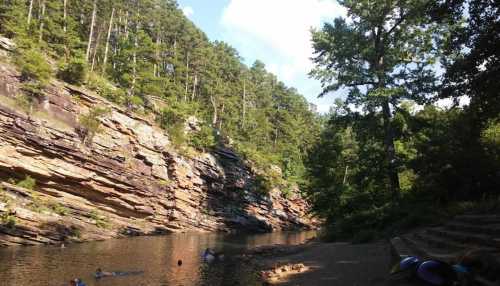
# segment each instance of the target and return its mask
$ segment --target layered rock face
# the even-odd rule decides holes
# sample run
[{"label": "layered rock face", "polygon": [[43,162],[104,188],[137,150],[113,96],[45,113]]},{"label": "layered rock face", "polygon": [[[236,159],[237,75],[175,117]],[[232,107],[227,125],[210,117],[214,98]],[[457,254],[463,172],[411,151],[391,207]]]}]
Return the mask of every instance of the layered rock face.
[{"label": "layered rock face", "polygon": [[[180,155],[171,145],[167,134],[155,125],[154,121],[131,113],[110,103],[91,92],[55,81],[45,91],[45,98],[37,103],[33,112],[23,112],[16,98],[20,86],[18,72],[9,64],[0,64],[0,245],[51,243],[92,240],[131,235],[164,233],[184,231],[229,231],[234,230],[267,231],[306,228],[313,226],[315,222],[307,216],[308,204],[296,193],[284,199],[278,189],[265,196],[253,191],[255,175],[230,148],[219,148],[211,153],[200,153],[188,157]],[[101,119],[101,127],[90,145],[82,143],[78,118],[97,106],[107,108],[111,111]],[[36,186],[32,191],[13,184],[29,175],[36,180]]]}]

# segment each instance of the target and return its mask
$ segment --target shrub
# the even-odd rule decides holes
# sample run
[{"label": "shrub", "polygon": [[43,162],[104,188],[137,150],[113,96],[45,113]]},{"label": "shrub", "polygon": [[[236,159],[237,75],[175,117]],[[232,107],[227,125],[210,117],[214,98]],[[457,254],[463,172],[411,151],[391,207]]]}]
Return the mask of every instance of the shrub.
[{"label": "shrub", "polygon": [[87,77],[87,73],[88,69],[86,61],[82,58],[72,58],[69,62],[65,62],[59,65],[59,70],[57,76],[61,79],[71,84],[80,85],[84,83]]},{"label": "shrub", "polygon": [[170,127],[180,123],[184,124],[189,116],[196,115],[199,107],[196,103],[192,102],[172,101],[174,102],[169,102],[167,107],[162,109],[161,113],[159,117],[160,124],[163,128],[167,129]]},{"label": "shrub", "polygon": [[216,142],[213,130],[211,127],[203,125],[200,131],[196,132],[191,135],[191,145],[196,148],[202,150],[208,149],[214,147],[216,143]]},{"label": "shrub", "polygon": [[17,186],[20,187],[31,190],[35,190],[34,189],[36,186],[36,180],[28,175],[24,179],[16,183]]},{"label": "shrub", "polygon": [[31,50],[22,51],[17,57],[16,61],[19,66],[21,70],[21,78],[24,82],[23,89],[30,93],[35,94],[39,94],[43,88],[47,85],[50,80],[52,76],[52,70],[44,55],[36,49],[29,49]]},{"label": "shrub", "polygon": [[9,204],[11,200],[9,196],[7,195],[5,190],[1,187],[0,188],[0,202],[2,202],[6,204]]},{"label": "shrub", "polygon": [[8,211],[0,215],[0,220],[1,224],[10,229],[15,228],[17,221],[15,216],[10,213],[12,212]]},{"label": "shrub", "polygon": [[274,169],[275,168],[269,167],[264,170],[265,171],[257,175],[256,174],[255,185],[255,190],[260,193],[265,194],[269,193],[272,189],[279,187],[284,186],[285,182],[282,177],[281,174]]},{"label": "shrub", "polygon": [[144,99],[139,96],[130,96],[132,97],[127,97],[127,104],[135,108],[139,107],[144,106]]},{"label": "shrub", "polygon": [[121,89],[115,87],[103,77],[99,75],[94,73],[90,73],[88,78],[87,87],[92,90],[96,92],[103,97],[113,102],[121,105],[125,103],[125,99],[126,97],[125,92]]},{"label": "shrub", "polygon": [[31,210],[35,212],[40,213],[48,211],[49,209],[47,206],[46,202],[41,199],[38,195],[34,194],[32,196],[32,200],[28,205]]},{"label": "shrub", "polygon": [[166,128],[168,132],[170,139],[172,143],[176,148],[180,148],[185,146],[187,139],[187,135],[185,134],[184,123],[177,123],[173,125]]},{"label": "shrub", "polygon": [[60,203],[54,202],[52,202],[48,204],[49,208],[55,213],[59,215],[64,216],[68,214],[68,209],[65,207]]},{"label": "shrub", "polygon": [[90,215],[90,218],[94,220],[95,223],[98,228],[108,228],[109,226],[109,220],[105,217],[101,215],[98,211],[94,210],[92,210],[89,215]]},{"label": "shrub", "polygon": [[22,111],[23,111],[30,115],[33,111],[34,106],[35,104],[35,100],[33,97],[25,95],[18,95],[15,99],[16,105],[22,109]]},{"label": "shrub", "polygon": [[500,119],[495,120],[490,120],[487,125],[485,129],[481,132],[481,142],[485,149],[487,154],[493,158],[496,161],[500,160]]},{"label": "shrub", "polygon": [[79,116],[79,122],[82,128],[79,132],[85,144],[91,144],[94,137],[97,133],[101,132],[101,127],[100,129],[101,123],[100,118],[112,112],[108,109],[102,108],[95,108],[91,110],[87,114]]}]

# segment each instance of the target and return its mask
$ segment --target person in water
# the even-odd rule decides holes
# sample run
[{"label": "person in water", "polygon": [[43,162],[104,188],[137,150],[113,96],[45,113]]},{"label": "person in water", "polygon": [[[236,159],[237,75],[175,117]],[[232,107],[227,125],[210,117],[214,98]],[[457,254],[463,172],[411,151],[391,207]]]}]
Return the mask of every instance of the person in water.
[{"label": "person in water", "polygon": [[100,268],[99,267],[96,271],[96,273],[94,275],[97,279],[105,277],[115,276],[118,274],[115,272],[110,272],[104,271]]},{"label": "person in water", "polygon": [[105,277],[122,276],[135,275],[139,275],[144,273],[144,271],[138,271],[120,272],[110,272],[104,271],[100,268],[98,268],[95,273],[94,275],[96,279],[104,278]]},{"label": "person in water", "polygon": [[224,255],[220,253],[216,253],[215,251],[210,248],[206,248],[206,249],[202,255],[203,260],[206,262],[210,263],[214,261],[214,260],[218,260],[220,261],[224,260]]},{"label": "person in water", "polygon": [[81,279],[77,278],[74,279],[70,281],[70,286],[86,286]]}]

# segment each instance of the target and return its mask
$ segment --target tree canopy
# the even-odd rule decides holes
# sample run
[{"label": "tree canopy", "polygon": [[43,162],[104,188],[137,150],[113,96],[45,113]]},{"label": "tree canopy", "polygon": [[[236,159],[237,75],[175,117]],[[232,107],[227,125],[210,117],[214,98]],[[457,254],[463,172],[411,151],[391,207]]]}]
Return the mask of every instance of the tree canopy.
[{"label": "tree canopy", "polygon": [[[264,64],[258,61],[248,68],[235,49],[224,42],[212,41],[185,16],[174,0],[91,0],[42,0],[38,1],[2,0],[0,4],[0,33],[15,40],[18,46],[17,57],[25,60],[27,55],[38,55],[30,61],[18,61],[23,69],[36,66],[47,67],[46,58],[58,63],[57,77],[72,84],[87,86],[110,100],[123,105],[132,111],[154,116],[181,144],[204,148],[214,144],[214,134],[219,142],[230,142],[239,151],[262,169],[266,169],[271,164],[277,164],[285,170],[284,175],[292,181],[298,182],[302,180],[304,172],[303,160],[307,150],[319,132],[316,114],[309,110],[309,103],[295,89],[288,87],[265,69]],[[183,138],[181,122],[190,116],[195,116],[203,121],[204,138]],[[37,73],[25,78],[26,82],[46,82],[48,78]],[[40,94],[41,85],[37,85],[36,93]]]},{"label": "tree canopy", "polygon": [[[383,0],[357,1],[340,1],[348,12],[348,18],[339,18],[312,33],[315,66],[310,75],[322,82],[324,97],[337,90],[348,90],[345,100],[340,100],[327,117],[327,123],[318,141],[309,153],[307,165],[309,195],[316,213],[326,218],[329,226],[333,226],[336,236],[352,236],[367,231],[375,232],[414,226],[419,223],[432,221],[446,213],[447,207],[459,201],[497,200],[496,186],[500,183],[499,138],[499,121],[500,107],[498,103],[500,9],[496,1],[465,0],[435,1],[418,0],[392,1]],[[441,98],[454,103],[447,107],[438,107],[436,103]],[[466,97],[471,102],[465,106],[458,103]]]}]

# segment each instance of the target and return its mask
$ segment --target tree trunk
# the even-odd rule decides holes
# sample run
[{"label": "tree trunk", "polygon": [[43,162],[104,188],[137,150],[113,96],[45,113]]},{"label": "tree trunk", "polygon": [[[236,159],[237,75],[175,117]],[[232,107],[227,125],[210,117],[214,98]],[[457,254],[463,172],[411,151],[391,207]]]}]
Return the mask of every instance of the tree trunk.
[{"label": "tree trunk", "polygon": [[[177,36],[174,36],[173,50],[173,54],[174,64],[178,63],[177,62],[177,55],[176,51],[177,47]],[[174,70],[173,74],[173,78],[174,86],[177,82],[177,78],[175,70]]]},{"label": "tree trunk", "polygon": [[218,117],[217,112],[217,106],[215,98],[214,99],[213,95],[210,95],[210,100],[213,108],[212,125],[214,127],[216,126]]},{"label": "tree trunk", "polygon": [[128,21],[129,13],[130,12],[126,11],[125,22],[125,28],[124,26],[125,32],[124,30],[125,34],[125,38],[128,38]]},{"label": "tree trunk", "polygon": [[384,121],[385,133],[385,149],[386,155],[388,162],[388,175],[390,184],[390,188],[393,196],[393,200],[397,202],[400,197],[400,185],[397,168],[397,162],[394,141],[394,131],[392,125],[392,117],[389,102],[387,99],[382,105]]},{"label": "tree trunk", "polygon": [[345,186],[347,182],[348,170],[349,166],[347,165],[346,164],[343,180],[343,186]]},{"label": "tree trunk", "polygon": [[222,105],[221,111],[220,109],[219,123],[218,121],[219,125],[218,127],[219,131],[222,131],[223,117],[222,117],[224,112],[225,106],[224,102]]},{"label": "tree trunk", "polygon": [[93,34],[95,22],[96,15],[97,1],[98,0],[94,0],[93,5],[93,9],[91,23],[89,35],[88,39],[88,43],[86,53],[86,61],[88,62],[89,60],[91,48]]},{"label": "tree trunk", "polygon": [[136,82],[137,72],[137,57],[138,39],[137,34],[135,35],[134,44],[133,63],[133,74],[131,87],[130,92],[130,96],[133,96]]},{"label": "tree trunk", "polygon": [[275,134],[273,144],[273,148],[275,148],[277,143],[279,131],[277,127],[275,129]]},{"label": "tree trunk", "polygon": [[186,57],[186,71],[185,88],[185,92],[184,101],[187,101],[188,86],[189,76],[189,52],[188,50]]},{"label": "tree trunk", "polygon": [[106,41],[104,56],[103,63],[102,72],[104,75],[106,68],[106,66],[108,58],[109,43],[112,29],[113,24],[113,20],[115,9],[113,6],[109,22],[109,24]]},{"label": "tree trunk", "polygon": [[28,26],[30,25],[32,16],[33,4],[33,0],[30,0],[29,8],[28,13],[28,17],[27,22]]},{"label": "tree trunk", "polygon": [[158,30],[158,32],[156,36],[155,53],[154,71],[154,77],[160,77],[160,69],[159,65],[160,59],[160,49],[161,41],[160,34],[160,30]]},{"label": "tree trunk", "polygon": [[130,97],[134,96],[135,85],[137,80],[137,57],[138,41],[138,37],[139,25],[136,21],[135,28],[134,46],[133,59],[132,81],[131,86],[129,91],[129,95]]},{"label": "tree trunk", "polygon": [[198,78],[196,73],[194,76],[193,84],[193,88],[192,92],[191,101],[193,101],[195,97],[196,93],[197,83],[198,85]]},{"label": "tree trunk", "polygon": [[98,50],[99,45],[102,32],[102,28],[101,26],[98,30],[97,38],[96,39],[96,43],[94,49],[92,58],[91,71],[94,71],[95,63],[96,59],[96,55]]},{"label": "tree trunk", "polygon": [[65,34],[67,31],[67,0],[64,0],[63,3],[63,30]]},{"label": "tree trunk", "polygon": [[243,84],[243,91],[242,114],[242,128],[246,127],[245,126],[246,108],[246,79],[244,79]]},{"label": "tree trunk", "polygon": [[45,1],[42,1],[40,5],[41,5],[40,21],[39,34],[39,42],[42,42],[43,38],[43,34],[45,15],[45,10],[46,8]]}]

